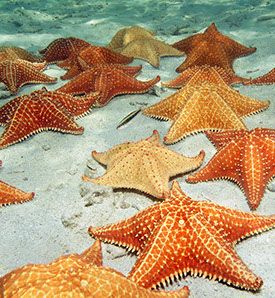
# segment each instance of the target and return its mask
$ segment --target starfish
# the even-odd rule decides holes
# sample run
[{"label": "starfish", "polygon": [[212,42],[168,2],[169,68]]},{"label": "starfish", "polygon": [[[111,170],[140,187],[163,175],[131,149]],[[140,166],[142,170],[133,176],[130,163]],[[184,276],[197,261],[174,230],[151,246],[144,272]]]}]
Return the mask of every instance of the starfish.
[{"label": "starfish", "polygon": [[270,84],[274,84],[275,82],[275,68],[272,69],[272,70],[262,76],[243,82],[244,85],[261,85],[265,84],[269,85]]},{"label": "starfish", "polygon": [[96,65],[107,64],[130,64],[134,59],[115,52],[109,49],[104,47],[94,46],[91,45],[82,50],[78,55],[74,57],[70,57],[67,59],[56,64],[60,67],[68,68],[69,69],[67,73],[60,78],[62,79],[71,79],[85,70],[91,67]]},{"label": "starfish", "polygon": [[199,33],[177,42],[172,46],[177,49],[187,54],[187,59],[176,70],[177,72],[181,72],[186,69],[193,66],[200,66],[205,65],[214,66],[218,66],[230,71],[233,71],[233,63],[235,59],[244,56],[246,56],[255,52],[257,48],[249,48],[244,46],[230,38],[220,33],[213,22],[205,31],[204,33]]},{"label": "starfish", "polygon": [[158,298],[162,297],[179,298],[187,298],[190,290],[186,287],[178,291],[165,292],[167,291],[154,291],[140,287],[120,273],[109,267],[103,267],[102,262],[102,254],[100,241],[96,241],[93,245],[81,254],[75,254],[65,255],[48,264],[30,264],[14,270],[0,278],[0,296],[8,298],[33,297],[39,295],[39,297],[105,297],[136,298],[140,297],[149,298]]},{"label": "starfish", "polygon": [[34,63],[38,62],[42,62],[42,59],[34,55],[27,51],[22,48],[18,47],[0,47],[0,60],[1,62],[5,60],[13,60],[20,59],[28,61]]},{"label": "starfish", "polygon": [[117,32],[109,45],[110,48],[126,56],[140,59],[144,60],[148,62],[155,67],[159,67],[160,63],[160,57],[169,56],[183,56],[182,52],[163,42],[159,40],[155,39],[154,35],[149,31],[137,26],[133,26],[135,27],[125,28]]},{"label": "starfish", "polygon": [[234,246],[237,242],[245,238],[269,229],[275,226],[275,216],[262,216],[223,207],[208,201],[195,201],[183,193],[177,182],[173,182],[170,194],[163,202],[155,204],[139,212],[131,218],[103,227],[90,227],[89,232],[92,236],[105,242],[116,244],[127,248],[138,253],[137,261],[128,276],[129,279],[146,288],[153,288],[174,278],[189,273],[195,276],[201,276],[221,280],[229,284],[249,290],[258,290],[262,284],[261,278],[256,276],[242,261],[235,251]]},{"label": "starfish", "polygon": [[92,92],[100,92],[100,99],[96,103],[97,106],[104,106],[114,97],[121,94],[133,94],[144,93],[151,89],[160,79],[159,75],[154,79],[145,82],[139,81],[132,76],[140,70],[140,66],[132,67],[114,67],[98,66],[89,69],[80,74],[69,82],[56,90],[66,93],[69,93],[74,95],[85,94]]},{"label": "starfish", "polygon": [[[4,206],[6,205],[22,203],[32,200],[35,194],[34,192],[28,193],[27,193],[8,184],[0,180],[0,206]],[[2,166],[2,162],[0,159],[0,167]],[[1,295],[1,291],[0,293]]]},{"label": "starfish", "polygon": [[19,59],[16,60],[10,60],[12,61],[7,60],[0,63],[0,82],[2,82],[6,85],[10,92],[14,94],[18,92],[18,89],[22,86],[26,84],[35,83],[54,83],[57,79],[49,76],[39,71],[44,68],[45,64],[38,63],[38,65],[34,65],[30,62]]},{"label": "starfish", "polygon": [[160,138],[159,133],[155,130],[149,138],[136,142],[129,142],[118,145],[101,154],[93,150],[92,155],[99,163],[107,166],[107,171],[104,176],[92,179],[84,175],[83,180],[103,185],[108,185],[117,188],[131,188],[139,190],[158,198],[165,198],[169,192],[169,188],[168,184],[169,178],[180,174],[189,172],[199,167],[202,163],[205,155],[204,151],[201,151],[198,156],[189,158],[168,149],[160,143]]},{"label": "starfish", "polygon": [[179,76],[172,80],[168,82],[163,82],[162,85],[166,87],[173,88],[180,88],[187,84],[191,78],[196,74],[198,79],[199,77],[201,82],[205,81],[213,83],[214,84],[219,83],[222,81],[220,79],[216,80],[217,76],[216,74],[218,73],[220,77],[224,80],[224,82],[228,85],[236,84],[246,82],[248,79],[240,77],[236,75],[232,72],[220,67],[214,66],[209,66],[205,65],[203,66],[197,66],[191,67],[183,71]]},{"label": "starfish", "polygon": [[43,56],[44,60],[45,60],[50,63],[56,63],[56,62],[64,60],[70,57],[71,58],[78,55],[78,53],[86,47],[90,46],[90,43],[87,42],[81,39],[73,37],[69,37],[67,38],[59,38],[50,43],[46,48],[40,51],[40,52]]},{"label": "starfish", "polygon": [[99,96],[98,93],[93,93],[83,98],[74,98],[73,96],[59,92],[42,89],[42,90],[35,91],[28,95],[17,97],[0,108],[0,125],[6,126],[5,130],[0,139],[0,149],[21,141],[36,133],[47,130],[60,131],[60,132],[76,134],[82,134],[84,129],[75,123],[73,117],[80,117],[88,113],[94,103],[98,100]]},{"label": "starfish", "polygon": [[245,130],[231,131],[215,133],[208,132],[207,135],[218,149],[218,151],[203,169],[187,178],[188,182],[194,183],[211,180],[222,179],[227,179],[236,183],[244,192],[247,197],[250,206],[252,210],[257,209],[263,197],[265,188],[269,182],[275,175],[275,129],[263,129],[257,128],[250,131]]},{"label": "starfish", "polygon": [[159,102],[143,110],[143,114],[148,116],[157,118],[163,120],[170,120],[174,121],[163,141],[167,144],[175,143],[188,135],[208,130],[219,130],[244,129],[245,125],[240,118],[246,116],[259,112],[265,109],[269,106],[269,101],[257,101],[241,94],[228,86],[219,75],[214,71],[211,76],[212,82],[205,82],[203,77],[198,73],[191,78],[187,85],[172,95]]}]

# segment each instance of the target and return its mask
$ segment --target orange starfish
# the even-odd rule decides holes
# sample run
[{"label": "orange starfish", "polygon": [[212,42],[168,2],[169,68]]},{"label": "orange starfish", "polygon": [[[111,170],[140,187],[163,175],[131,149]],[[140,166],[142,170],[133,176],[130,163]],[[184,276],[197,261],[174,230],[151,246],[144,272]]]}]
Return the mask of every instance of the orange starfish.
[{"label": "orange starfish", "polygon": [[177,49],[186,53],[188,58],[176,69],[177,72],[181,72],[189,67],[206,65],[213,66],[218,66],[230,71],[233,71],[233,63],[235,59],[244,56],[246,56],[255,52],[257,48],[249,48],[244,46],[230,38],[220,33],[213,22],[205,31],[204,33],[199,33],[177,42],[172,46]]},{"label": "orange starfish", "polygon": [[169,281],[175,277],[190,273],[195,276],[201,276],[224,281],[235,286],[249,290],[258,290],[262,284],[261,278],[256,276],[242,261],[234,250],[234,245],[242,239],[269,229],[275,226],[275,216],[262,216],[223,207],[208,201],[195,201],[185,195],[181,190],[177,182],[173,182],[170,196],[163,202],[155,204],[138,213],[131,218],[103,227],[96,228],[90,227],[89,232],[92,236],[103,241],[120,245],[138,253],[138,259],[127,278],[146,288],[151,288]]},{"label": "orange starfish", "polygon": [[202,170],[187,178],[188,182],[194,183],[211,180],[222,179],[227,179],[236,183],[244,192],[247,197],[250,206],[252,210],[257,209],[263,197],[265,188],[268,183],[275,175],[275,129],[263,129],[257,128],[250,131],[244,130],[213,133],[208,132],[207,135],[209,138],[219,150]]},{"label": "orange starfish", "polygon": [[81,254],[72,254],[63,256],[48,264],[30,264],[14,270],[1,278],[0,279],[0,296],[7,298],[36,297],[96,297],[100,298],[107,297],[134,298],[144,297],[145,298],[159,298],[163,297],[178,298],[187,298],[190,290],[186,287],[178,291],[165,292],[167,291],[154,291],[142,288],[131,281],[118,272],[111,268],[102,266],[102,255],[100,242],[96,241],[93,245]]},{"label": "orange starfish", "polygon": [[96,103],[97,106],[104,106],[114,97],[121,94],[131,94],[144,93],[151,89],[160,79],[159,75],[154,79],[145,82],[139,81],[132,77],[135,74],[140,70],[140,66],[134,67],[118,67],[114,66],[109,67],[104,65],[105,66],[97,66],[87,70],[80,74],[69,82],[56,90],[66,93],[69,93],[75,95],[82,94],[86,94],[92,92],[100,92],[100,99]]},{"label": "orange starfish", "polygon": [[40,83],[54,83],[57,79],[49,76],[45,74],[40,71],[45,67],[45,63],[39,63],[35,65],[33,63],[19,59],[15,60],[10,60],[12,61],[7,60],[0,63],[0,81],[6,85],[10,92],[14,94],[18,92],[18,89],[22,86],[26,84],[35,83],[33,84]]},{"label": "orange starfish", "polygon": [[169,185],[168,187],[169,178],[180,174],[189,172],[199,167],[202,163],[205,155],[204,151],[201,151],[198,156],[190,158],[177,153],[170,150],[161,144],[159,134],[155,129],[152,135],[148,138],[135,142],[129,142],[118,145],[101,154],[93,150],[92,155],[99,163],[107,166],[107,171],[103,176],[94,179],[84,176],[82,180],[92,182],[96,184],[107,185],[117,188],[130,188],[137,189],[156,197],[161,198],[166,197],[169,192]]},{"label": "orange starfish", "polygon": [[18,97],[7,103],[7,104],[0,108],[0,125],[5,125],[6,129],[0,139],[0,149],[4,148],[15,143],[19,142],[28,137],[39,132],[47,130],[51,130],[75,134],[82,134],[84,129],[75,123],[73,117],[80,117],[86,114],[99,97],[97,93],[90,94],[83,98],[74,98],[73,96],[59,92],[42,89],[42,90],[32,92],[31,94]]},{"label": "orange starfish", "polygon": [[216,76],[217,72],[219,75],[224,81],[227,85],[229,85],[241,83],[247,81],[248,79],[237,76],[232,72],[220,67],[214,66],[209,66],[206,65],[202,66],[197,66],[191,67],[183,71],[179,76],[172,80],[168,82],[163,82],[162,85],[166,87],[173,88],[180,88],[187,84],[192,77],[196,75],[198,79],[200,77],[201,77],[200,82],[204,82],[205,81],[213,83],[221,83],[220,79],[216,80],[217,74]]},{"label": "orange starfish", "polygon": [[204,77],[199,72],[191,78],[187,85],[172,95],[159,102],[143,110],[143,114],[148,116],[157,118],[163,120],[171,120],[174,122],[164,140],[166,144],[175,143],[188,135],[208,130],[219,130],[242,129],[246,127],[240,118],[246,116],[259,112],[265,109],[269,106],[269,101],[257,101],[241,94],[228,86],[223,80],[217,72],[213,69],[210,82],[205,81]]},{"label": "orange starfish", "polygon": [[22,48],[16,47],[0,47],[0,60],[1,62],[5,60],[13,60],[20,59],[25,60],[31,62],[40,62],[43,60],[40,58],[35,56]]},{"label": "orange starfish", "polygon": [[269,85],[270,84],[274,84],[275,82],[275,69],[274,67],[271,71],[266,74],[265,74],[262,76],[243,82],[244,85],[261,85],[265,84]]},{"label": "orange starfish", "polygon": [[[29,193],[23,192],[23,191],[12,186],[0,180],[0,206],[4,206],[6,205],[23,203],[32,200],[35,194],[34,192]],[[2,162],[0,159],[0,167],[2,166]],[[1,293],[1,286],[0,288],[0,295]]]},{"label": "orange starfish", "polygon": [[130,58],[123,55],[115,52],[107,48],[98,46],[94,46],[90,45],[82,50],[77,56],[71,56],[66,60],[58,63],[57,65],[60,67],[69,68],[67,73],[60,78],[63,79],[70,79],[74,77],[92,66],[103,64],[128,64],[132,62],[134,58]]},{"label": "orange starfish", "polygon": [[73,37],[69,37],[67,38],[59,38],[50,43],[46,48],[40,51],[40,52],[43,56],[44,60],[45,60],[50,63],[55,63],[77,55],[82,50],[86,47],[90,46],[90,43],[87,42],[81,39]]}]

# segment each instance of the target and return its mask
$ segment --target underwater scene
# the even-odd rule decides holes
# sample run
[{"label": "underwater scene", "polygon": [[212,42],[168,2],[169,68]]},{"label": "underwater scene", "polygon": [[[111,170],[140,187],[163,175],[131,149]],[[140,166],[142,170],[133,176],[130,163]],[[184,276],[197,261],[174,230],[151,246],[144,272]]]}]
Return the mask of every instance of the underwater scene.
[{"label": "underwater scene", "polygon": [[275,298],[275,230],[275,125],[275,2],[270,0],[219,1],[207,0],[184,1],[160,0],[113,1],[66,0],[0,0],[0,270],[0,298],[61,297],[137,297],[198,297]]}]

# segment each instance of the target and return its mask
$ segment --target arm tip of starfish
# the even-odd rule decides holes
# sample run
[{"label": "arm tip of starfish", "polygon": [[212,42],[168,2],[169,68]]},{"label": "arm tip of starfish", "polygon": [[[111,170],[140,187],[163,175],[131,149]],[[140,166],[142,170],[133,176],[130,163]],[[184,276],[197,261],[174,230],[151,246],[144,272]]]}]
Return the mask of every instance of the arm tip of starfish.
[{"label": "arm tip of starfish", "polygon": [[93,179],[85,175],[84,175],[80,178],[82,178],[82,181],[87,182],[92,182],[93,180]]}]

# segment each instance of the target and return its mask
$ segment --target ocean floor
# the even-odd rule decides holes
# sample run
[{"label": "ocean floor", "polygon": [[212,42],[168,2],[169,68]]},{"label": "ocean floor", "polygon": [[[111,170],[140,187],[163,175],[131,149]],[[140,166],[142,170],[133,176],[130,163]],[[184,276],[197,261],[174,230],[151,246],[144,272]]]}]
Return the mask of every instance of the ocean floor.
[{"label": "ocean floor", "polygon": [[[80,177],[84,174],[96,177],[104,173],[104,168],[93,160],[90,154],[91,150],[104,151],[117,144],[127,141],[136,141],[151,135],[153,130],[157,129],[163,138],[171,123],[157,121],[140,114],[121,128],[116,129],[118,122],[130,112],[140,107],[148,106],[173,93],[172,89],[161,88],[159,83],[155,90],[148,94],[116,96],[106,107],[94,110],[87,116],[76,121],[85,128],[84,134],[78,136],[53,132],[43,132],[0,151],[0,158],[3,162],[3,166],[0,170],[0,179],[26,191],[36,193],[34,200],[25,204],[8,206],[0,209],[0,276],[17,267],[30,263],[46,263],[64,254],[81,252],[93,243],[93,239],[87,234],[88,226],[100,226],[130,217],[140,210],[156,202],[144,195],[129,191],[114,191],[110,188],[82,182]],[[72,0],[64,1],[39,1],[33,0],[17,1],[0,0],[0,44],[20,46],[35,52],[45,47],[55,38],[73,36],[85,39],[93,44],[106,45],[117,31],[125,26],[139,25],[155,31],[158,37],[169,43],[174,42],[206,28],[212,22],[216,23],[220,31],[248,46],[258,47],[256,53],[236,61],[234,65],[237,74],[248,77],[255,77],[265,73],[274,67],[275,63],[275,4],[269,1],[223,1],[191,1],[87,1]],[[190,297],[235,297],[252,298],[275,297],[274,253],[275,231],[269,231],[239,243],[236,247],[236,251],[252,271],[263,278],[264,284],[261,290],[255,293],[245,291],[208,279],[187,277],[169,288],[178,288],[188,284],[191,292]],[[221,181],[193,184],[187,184],[184,176],[178,179],[184,191],[194,199],[212,201],[228,207],[249,211],[245,196],[235,184],[225,181]],[[262,100],[269,99],[271,103],[268,110],[245,119],[248,128],[263,127],[275,128],[275,85],[271,86],[236,86],[241,93]],[[196,156],[202,148],[206,153],[204,166],[216,151],[204,134],[192,135],[168,148],[189,156]],[[137,79],[146,80],[160,75],[162,80],[166,81],[176,76],[175,69],[184,59],[180,58],[162,58],[160,68],[156,69],[141,60],[135,60],[132,65],[142,65],[143,69]],[[129,272],[135,261],[135,256],[127,254],[125,250],[112,245],[103,244],[104,264],[115,268],[125,274]],[[266,215],[275,214],[275,180],[268,185],[257,213]],[[45,72],[50,75],[60,77],[65,71],[51,64]],[[36,89],[40,89],[43,85],[32,85],[21,88],[19,95],[27,94]],[[4,88],[0,92],[0,107],[12,98]],[[46,85],[48,89],[53,90],[65,83],[59,79],[56,84]]]}]

